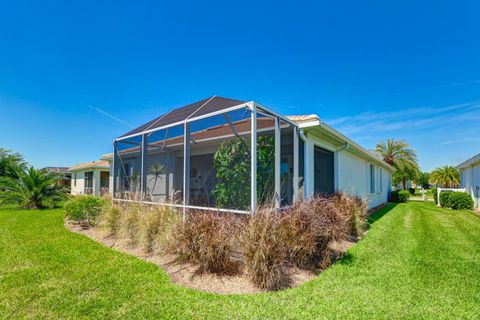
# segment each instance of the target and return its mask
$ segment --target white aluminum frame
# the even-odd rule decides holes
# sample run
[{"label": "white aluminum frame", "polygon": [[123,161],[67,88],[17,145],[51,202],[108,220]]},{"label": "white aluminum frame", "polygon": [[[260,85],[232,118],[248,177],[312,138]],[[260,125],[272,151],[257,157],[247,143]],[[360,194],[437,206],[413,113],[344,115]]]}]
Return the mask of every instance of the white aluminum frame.
[{"label": "white aluminum frame", "polygon": [[[117,142],[128,143],[127,139],[141,136],[140,148],[141,158],[141,202],[146,204],[157,205],[162,205],[179,208],[182,208],[184,220],[186,213],[186,209],[196,209],[243,214],[249,213],[254,214],[257,208],[257,113],[275,120],[275,208],[280,210],[281,204],[281,179],[280,174],[281,152],[281,120],[293,126],[294,135],[293,144],[293,199],[295,202],[298,198],[298,170],[298,140],[300,137],[300,133],[298,125],[289,119],[253,101],[240,104],[239,105],[195,117],[188,117],[184,120],[180,121],[156,128],[147,129],[137,133],[117,138],[113,141],[114,149],[112,168],[113,176],[113,201],[132,202],[137,202],[139,201],[115,198],[117,179],[120,185],[120,179],[116,175],[116,170],[118,154]],[[190,123],[196,121],[238,110],[248,108],[251,112],[250,122],[251,120],[251,186],[250,211],[243,210],[217,208],[188,205],[189,195],[189,182],[190,154]],[[148,134],[173,127],[183,125],[184,130],[183,135],[184,139],[183,158],[183,197],[182,204],[163,203],[148,201],[144,201],[145,190],[145,166],[148,143]],[[201,107],[191,114],[194,115]]]}]

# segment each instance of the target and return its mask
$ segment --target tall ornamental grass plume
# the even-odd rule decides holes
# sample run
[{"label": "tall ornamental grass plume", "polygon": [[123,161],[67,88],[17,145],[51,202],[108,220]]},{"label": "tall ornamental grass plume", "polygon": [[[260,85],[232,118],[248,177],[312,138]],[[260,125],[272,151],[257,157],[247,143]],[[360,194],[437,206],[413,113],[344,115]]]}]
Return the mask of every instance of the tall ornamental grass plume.
[{"label": "tall ornamental grass plume", "polygon": [[356,238],[363,234],[367,227],[366,220],[368,206],[367,202],[359,197],[354,196],[350,196],[342,192],[337,192],[331,196],[332,203],[346,221],[348,228],[348,234],[352,237]]},{"label": "tall ornamental grass plume", "polygon": [[142,249],[147,253],[152,253],[156,251],[162,251],[166,248],[167,244],[171,242],[171,234],[173,226],[180,221],[179,215],[176,214],[171,208],[164,206],[156,207],[146,207],[140,218],[139,233],[139,243]]},{"label": "tall ornamental grass plume", "polygon": [[138,244],[140,237],[140,218],[145,208],[142,204],[130,204],[126,205],[119,216],[118,225],[118,238],[124,240],[128,240],[129,244],[134,246]]},{"label": "tall ornamental grass plume", "polygon": [[328,244],[334,240],[340,240],[345,238],[348,230],[348,221],[340,212],[331,199],[319,196],[315,196],[304,201],[295,203],[292,207],[282,212],[281,224],[281,228],[285,230],[280,233],[285,236],[284,245],[287,252],[287,258],[293,264],[301,268],[314,270],[322,267],[325,260],[329,260],[331,254]]},{"label": "tall ornamental grass plume", "polygon": [[240,243],[243,251],[245,268],[246,272],[253,283],[260,288],[266,290],[279,290],[288,287],[291,283],[291,276],[289,273],[287,263],[287,252],[285,249],[286,229],[281,227],[281,221],[274,210],[263,209],[250,218],[243,230]]},{"label": "tall ornamental grass plume", "polygon": [[197,265],[199,273],[232,274],[238,273],[239,263],[232,258],[234,251],[234,246],[236,239],[236,227],[238,218],[233,214],[214,213],[206,211],[196,210],[189,210],[186,219],[175,226],[172,232],[172,243],[170,247],[170,252],[176,254],[179,261],[187,261]]}]

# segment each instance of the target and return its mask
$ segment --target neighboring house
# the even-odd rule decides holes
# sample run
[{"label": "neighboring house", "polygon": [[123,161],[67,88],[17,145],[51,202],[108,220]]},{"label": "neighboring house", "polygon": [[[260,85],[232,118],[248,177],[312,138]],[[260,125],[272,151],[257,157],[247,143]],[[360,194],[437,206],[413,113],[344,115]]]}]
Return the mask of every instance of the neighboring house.
[{"label": "neighboring house", "polygon": [[[291,204],[295,200],[318,194],[331,194],[336,191],[342,191],[365,198],[371,208],[387,202],[391,184],[392,167],[320,120],[317,115],[295,116],[283,116],[253,101],[248,102],[214,96],[166,113],[116,139],[114,143],[114,153],[103,156],[102,160],[110,161],[112,181],[111,192],[116,200],[138,200],[186,208],[200,208],[218,210],[216,187],[218,181],[214,156],[219,147],[240,138],[242,142],[233,150],[239,150],[232,155],[241,166],[248,174],[248,182],[235,186],[234,193],[244,189],[250,199],[247,204],[222,205],[222,210],[245,213],[254,211],[259,204],[258,199],[263,197],[261,186],[272,191],[271,202],[278,208]],[[251,143],[259,140],[262,136],[274,142],[274,165],[267,183],[257,182],[257,163],[262,163],[260,158],[254,157],[261,144]],[[246,145],[248,152],[240,153]]]},{"label": "neighboring house", "polygon": [[56,183],[61,186],[62,186],[70,191],[71,189],[71,172],[70,172],[68,167],[46,167],[41,169],[46,170],[49,172],[60,173],[63,177],[64,178],[60,180]]},{"label": "neighboring house", "polygon": [[103,193],[108,191],[110,183],[110,166],[108,161],[104,161],[94,161],[73,166],[69,170],[71,173],[71,194],[76,195],[87,194],[91,194],[99,196]]},{"label": "neighboring house", "polygon": [[474,201],[475,208],[480,208],[480,154],[477,155],[465,161],[456,167],[461,172],[461,188],[465,188],[472,197]]}]

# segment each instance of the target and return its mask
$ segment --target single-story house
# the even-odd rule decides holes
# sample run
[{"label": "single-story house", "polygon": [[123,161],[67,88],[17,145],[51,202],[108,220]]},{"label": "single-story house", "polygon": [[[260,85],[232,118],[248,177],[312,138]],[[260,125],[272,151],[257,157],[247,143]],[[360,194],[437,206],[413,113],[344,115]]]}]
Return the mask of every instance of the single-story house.
[{"label": "single-story house", "polygon": [[461,174],[461,188],[465,188],[468,193],[473,197],[474,203],[475,208],[480,208],[480,153],[465,161],[457,166],[457,168]]},{"label": "single-story house", "polygon": [[95,161],[79,164],[68,169],[71,174],[71,194],[73,195],[90,194],[98,196],[108,191],[110,183],[110,165],[108,161],[101,160],[99,161]]},{"label": "single-story house", "polygon": [[293,201],[317,194],[331,194],[336,191],[342,191],[368,199],[369,208],[386,203],[391,186],[391,176],[394,168],[320,120],[317,115],[283,116],[254,101],[244,101],[214,96],[170,111],[121,136],[114,140],[114,152],[101,157],[111,163],[112,185],[110,189],[114,199],[164,204],[184,208],[197,208],[244,213],[255,211],[258,206],[273,205],[278,208],[290,205]]}]

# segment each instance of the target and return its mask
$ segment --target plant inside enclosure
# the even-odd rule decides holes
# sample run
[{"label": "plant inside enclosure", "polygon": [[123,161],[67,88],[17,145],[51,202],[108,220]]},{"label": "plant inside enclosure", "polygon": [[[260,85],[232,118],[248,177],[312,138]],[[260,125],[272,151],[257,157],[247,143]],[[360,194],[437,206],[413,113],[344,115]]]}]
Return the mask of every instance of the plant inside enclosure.
[{"label": "plant inside enclosure", "polygon": [[153,181],[153,185],[151,190],[150,191],[150,196],[152,196],[155,191],[155,188],[158,180],[163,180],[162,176],[166,174],[167,170],[165,165],[159,162],[154,162],[149,168],[149,174],[152,175],[150,181]]},{"label": "plant inside enclosure", "polygon": [[65,207],[65,211],[68,218],[75,221],[81,222],[85,227],[89,227],[94,226],[97,222],[100,215],[107,205],[107,200],[103,198],[90,195],[82,195],[73,197],[66,203]]},{"label": "plant inside enclosure", "polygon": [[0,177],[0,204],[20,205],[21,207],[33,209],[38,208],[43,208],[56,207],[68,197],[65,189],[56,183],[63,178],[60,174],[36,169],[31,167],[21,172],[18,178],[6,177]]},{"label": "plant inside enclosure", "polygon": [[454,167],[449,165],[446,165],[441,167],[437,168],[431,172],[430,177],[430,182],[434,184],[438,184],[444,187],[448,188],[452,188],[460,184],[460,174],[459,170]]},{"label": "plant inside enclosure", "polygon": [[[216,200],[217,206],[222,207],[247,209],[250,202],[250,147],[247,140],[241,137],[235,137],[228,141],[222,143],[214,155],[214,165],[216,172],[217,182],[212,192]],[[257,139],[257,197],[260,204],[266,204],[271,200],[273,193],[274,150],[274,139],[271,137],[262,136]]]}]

